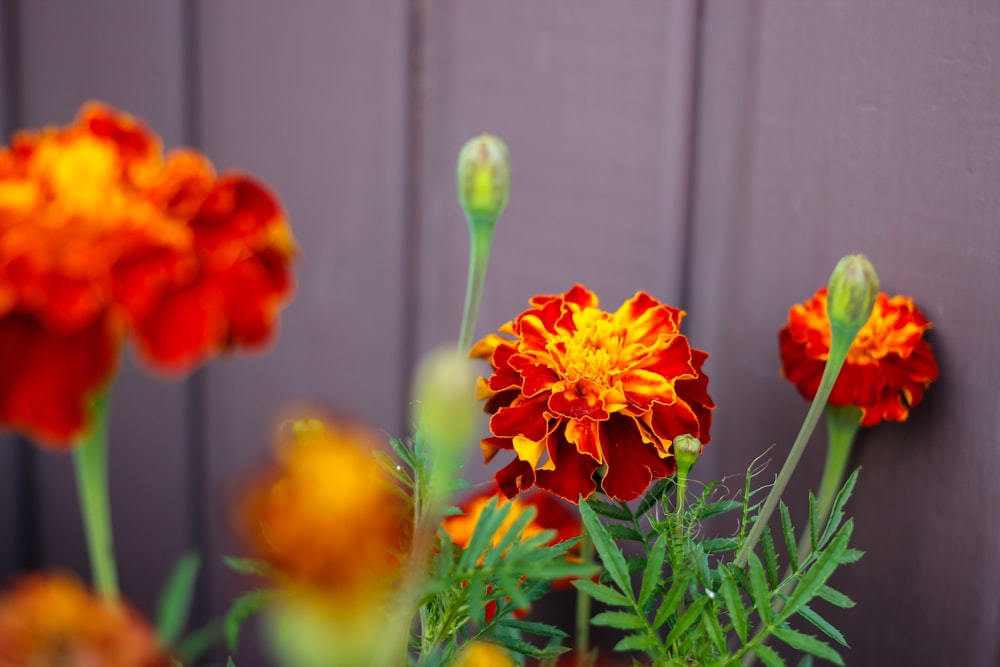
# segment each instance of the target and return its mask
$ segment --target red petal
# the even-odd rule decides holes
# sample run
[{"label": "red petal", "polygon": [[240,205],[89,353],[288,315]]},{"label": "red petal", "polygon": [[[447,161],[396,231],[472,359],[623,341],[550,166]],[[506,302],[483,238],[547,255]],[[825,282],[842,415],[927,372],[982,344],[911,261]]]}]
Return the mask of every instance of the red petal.
[{"label": "red petal", "polygon": [[495,436],[510,438],[520,435],[537,442],[543,439],[548,431],[545,407],[546,398],[544,395],[537,398],[530,399],[518,405],[502,408],[495,413],[490,421],[490,429]]},{"label": "red petal", "polygon": [[582,495],[585,499],[597,489],[593,476],[600,464],[591,457],[579,453],[574,445],[565,440],[558,430],[549,437],[549,455],[555,469],[535,471],[537,486],[575,503]]},{"label": "red petal", "polygon": [[602,483],[603,492],[610,497],[623,501],[630,501],[640,496],[648,487],[653,479],[663,478],[674,473],[676,466],[673,458],[662,459],[649,444],[643,442],[637,421],[633,418],[617,415],[604,424],[602,445],[607,467]]}]

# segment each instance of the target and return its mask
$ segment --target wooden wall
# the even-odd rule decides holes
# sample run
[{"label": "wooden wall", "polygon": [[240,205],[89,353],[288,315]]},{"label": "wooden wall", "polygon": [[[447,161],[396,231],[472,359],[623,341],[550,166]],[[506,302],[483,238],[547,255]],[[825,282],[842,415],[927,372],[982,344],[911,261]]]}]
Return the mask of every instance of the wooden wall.
[{"label": "wooden wall", "polygon": [[[221,359],[184,381],[164,381],[127,362],[115,393],[111,472],[116,536],[124,589],[148,613],[173,562],[185,549],[198,548],[208,560],[197,614],[203,619],[223,610],[242,584],[218,565],[219,557],[239,549],[229,534],[226,511],[246,473],[266,457],[273,422],[287,404],[305,401],[397,434],[405,431],[410,368],[424,350],[457,338],[467,257],[467,233],[454,194],[454,159],[463,141],[486,130],[507,140],[515,167],[511,203],[498,229],[478,327],[483,335],[524,309],[531,294],[560,292],[581,281],[613,308],[640,288],[688,310],[687,334],[709,353],[710,389],[720,408],[699,476],[740,473],[754,455],[772,444],[776,462],[788,448],[806,406],[778,373],[776,334],[791,304],[809,297],[841,255],[861,250],[874,259],[887,292],[911,294],[935,324],[932,339],[943,376],[908,422],[863,432],[855,459],[864,469],[853,505],[858,546],[869,553],[837,582],[860,604],[835,618],[851,643],[848,665],[1000,665],[1000,537],[991,520],[1000,507],[1000,412],[997,408],[1000,241],[1000,5],[980,2],[732,0],[533,1],[339,0],[258,1],[6,0],[0,7],[0,128],[69,123],[82,101],[99,97],[147,120],[169,145],[197,145],[221,167],[257,173],[281,194],[302,247],[296,299],[283,315],[281,337],[266,355]],[[87,571],[69,460],[6,436],[0,444],[0,574],[47,565]],[[817,484],[824,452],[819,442],[806,455],[793,495]],[[250,641],[236,664],[264,664]],[[481,479],[492,473],[473,466],[469,477]]]}]

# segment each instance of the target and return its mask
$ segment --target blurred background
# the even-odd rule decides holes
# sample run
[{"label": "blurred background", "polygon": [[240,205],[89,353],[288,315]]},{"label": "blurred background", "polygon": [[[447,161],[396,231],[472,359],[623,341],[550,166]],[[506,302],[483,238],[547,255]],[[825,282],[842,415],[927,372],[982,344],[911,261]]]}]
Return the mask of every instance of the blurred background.
[{"label": "blurred background", "polygon": [[[510,148],[514,172],[510,204],[497,231],[477,333],[484,335],[524,310],[530,297],[584,283],[612,310],[639,289],[686,310],[685,334],[709,354],[710,390],[717,404],[712,441],[695,471],[704,480],[737,473],[768,446],[777,470],[807,406],[780,374],[776,335],[792,304],[809,298],[843,254],[862,251],[875,261],[885,292],[910,294],[935,326],[930,336],[942,374],[908,422],[862,431],[852,465],[864,467],[850,510],[856,518],[855,545],[868,553],[833,582],[858,602],[856,609],[823,612],[848,638],[847,665],[1000,665],[1000,483],[1000,337],[1000,4],[930,0],[797,2],[793,0],[552,1],[322,0],[224,2],[104,0],[5,0],[0,7],[0,125],[6,138],[15,128],[69,123],[84,100],[101,99],[144,119],[171,146],[196,145],[221,168],[250,170],[280,193],[302,250],[296,299],[283,314],[281,336],[265,355],[224,358],[182,381],[155,378],[128,360],[114,394],[111,473],[116,540],[124,591],[149,615],[164,579],[182,552],[197,548],[205,558],[195,622],[220,614],[247,583],[223,568],[219,557],[240,552],[226,514],[242,482],[268,455],[275,420],[288,405],[303,401],[396,435],[407,432],[410,370],[423,351],[458,338],[467,260],[467,228],[455,198],[454,161],[463,141],[485,130],[502,137]],[[69,457],[39,450],[7,433],[0,441],[0,578],[43,566],[88,571]],[[807,487],[817,487],[824,453],[821,441],[807,451],[789,496],[799,520]],[[261,661],[252,638],[245,638],[236,664],[249,667]],[[486,480],[500,461],[487,470],[473,459],[468,477]]]}]

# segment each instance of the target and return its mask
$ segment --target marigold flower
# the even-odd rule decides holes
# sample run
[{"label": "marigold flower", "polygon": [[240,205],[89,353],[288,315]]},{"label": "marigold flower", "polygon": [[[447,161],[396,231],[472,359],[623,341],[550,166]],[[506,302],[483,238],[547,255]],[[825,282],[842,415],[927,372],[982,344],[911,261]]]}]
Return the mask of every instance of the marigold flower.
[{"label": "marigold flower", "polygon": [[480,379],[476,393],[489,413],[492,436],[481,441],[487,463],[500,449],[513,450],[518,457],[495,475],[498,485],[509,498],[535,485],[574,502],[595,492],[599,481],[604,494],[626,502],[641,495],[653,480],[673,474],[676,468],[672,450],[673,438],[686,433],[708,443],[713,403],[707,392],[708,379],[701,369],[707,354],[691,347],[678,328],[684,313],[640,291],[612,314],[599,310],[597,296],[577,284],[564,295],[533,297],[530,308],[499,331],[514,336],[514,341],[492,334],[473,346],[472,356],[491,361],[493,372],[488,380]]},{"label": "marigold flower", "polygon": [[65,575],[51,574],[35,574],[20,579],[11,590],[0,596],[0,667],[152,667],[170,667],[172,662],[142,619],[122,602],[104,600],[94,595],[75,579]]},{"label": "marigold flower", "polygon": [[454,667],[515,667],[517,663],[506,649],[488,641],[477,640],[466,644],[453,663]]},{"label": "marigold flower", "polygon": [[[920,402],[925,391],[938,375],[938,368],[929,343],[922,336],[932,325],[908,297],[900,296],[889,297],[880,291],[877,296],[871,317],[857,335],[829,398],[829,404],[836,406],[856,406],[862,410],[862,426],[872,426],[884,420],[903,421],[909,416],[909,409]],[[793,383],[804,398],[811,400],[815,396],[829,351],[830,329],[826,306],[826,290],[824,286],[807,302],[792,307],[787,324],[779,333],[779,344],[782,361],[782,375]]]},{"label": "marigold flower", "polygon": [[70,440],[84,428],[89,400],[112,380],[126,335],[132,334],[142,356],[160,371],[183,372],[223,349],[262,344],[272,335],[278,311],[292,291],[288,265],[296,248],[277,200],[259,184],[244,175],[215,176],[210,163],[195,151],[180,150],[163,157],[160,139],[135,119],[98,103],[85,104],[72,126],[16,134],[9,148],[0,149],[0,369],[0,421],[54,444]]},{"label": "marigold flower", "polygon": [[358,429],[328,426],[316,420],[296,421],[293,434],[280,444],[278,464],[258,478],[249,489],[238,512],[238,524],[254,552],[272,565],[290,588],[331,601],[339,607],[357,614],[357,603],[376,604],[379,597],[390,589],[399,570],[402,552],[408,547],[410,522],[407,505],[371,454],[372,438]]}]

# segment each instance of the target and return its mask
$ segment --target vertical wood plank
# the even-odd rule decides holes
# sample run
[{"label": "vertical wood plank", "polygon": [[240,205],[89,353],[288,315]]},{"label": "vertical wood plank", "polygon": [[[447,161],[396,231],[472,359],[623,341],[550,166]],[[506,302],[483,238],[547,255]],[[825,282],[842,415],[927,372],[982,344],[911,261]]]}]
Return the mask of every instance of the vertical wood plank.
[{"label": "vertical wood plank", "polygon": [[[485,131],[501,137],[509,147],[512,165],[511,201],[497,228],[476,335],[484,335],[525,310],[532,295],[562,293],[579,281],[596,293],[605,309],[614,309],[640,289],[677,306],[682,295],[696,5],[692,3],[510,2],[431,2],[429,11],[423,226],[419,240],[419,278],[413,298],[420,304],[416,352],[458,340],[468,259],[468,231],[455,193],[455,159],[463,142]],[[470,460],[467,475],[477,482],[493,475],[479,460]]]},{"label": "vertical wood plank", "polygon": [[[249,470],[267,460],[276,420],[283,409],[299,400],[397,434],[403,421],[399,387],[402,378],[403,340],[411,335],[412,325],[403,320],[403,223],[406,89],[406,2],[372,3],[217,3],[200,5],[201,119],[204,147],[220,168],[238,167],[254,173],[279,192],[302,250],[296,298],[283,314],[279,340],[263,355],[238,355],[215,363],[206,370],[206,436],[212,504],[209,524],[211,564],[241,548],[232,537],[227,513]],[[212,584],[214,612],[226,609],[244,583],[218,566]],[[254,664],[257,649],[248,633],[235,662]]]},{"label": "vertical wood plank", "polygon": [[[85,3],[68,1],[22,3],[21,17],[24,124],[29,127],[70,122],[81,104],[89,99],[101,99],[142,118],[161,135],[167,146],[177,146],[183,134],[182,36],[179,3],[135,3],[124,0],[103,0]],[[185,497],[186,460],[184,384],[155,378],[126,359],[114,391],[110,451],[112,512],[122,585],[125,594],[147,613],[151,612],[163,580],[187,544]],[[86,576],[88,569],[70,456],[43,452],[38,456],[40,505],[39,536],[43,565],[73,569]]]},{"label": "vertical wood plank", "polygon": [[[996,338],[1000,231],[1000,89],[995,84],[1000,55],[1000,12],[994,5],[943,5],[929,1],[901,3],[707,3],[697,152],[692,320],[698,336],[712,342],[718,440],[712,447],[714,469],[737,473],[755,453],[774,442],[777,462],[787,450],[805,407],[791,385],[779,378],[776,336],[791,304],[808,298],[843,253],[863,251],[876,262],[885,292],[911,294],[935,325],[931,337],[943,375],[905,425],[884,425],[862,432],[853,464],[864,466],[851,510],[856,518],[855,543],[868,554],[833,583],[859,602],[855,610],[818,610],[842,628],[852,648],[844,656],[848,664],[955,664],[987,666],[1000,662],[995,632],[1000,611],[999,539],[988,518],[1000,503],[995,477],[1000,471],[994,384],[1000,367]],[[818,484],[824,444],[818,436],[798,474],[793,500]]]}]

